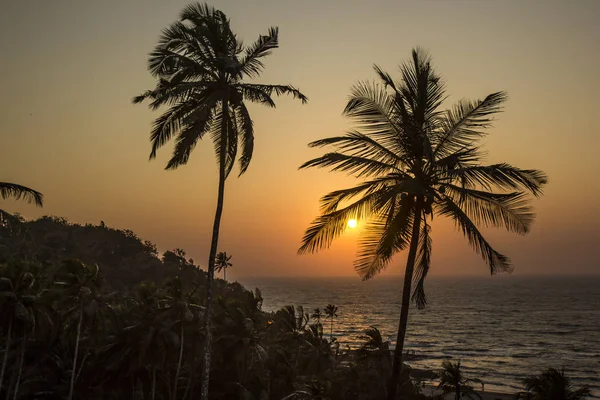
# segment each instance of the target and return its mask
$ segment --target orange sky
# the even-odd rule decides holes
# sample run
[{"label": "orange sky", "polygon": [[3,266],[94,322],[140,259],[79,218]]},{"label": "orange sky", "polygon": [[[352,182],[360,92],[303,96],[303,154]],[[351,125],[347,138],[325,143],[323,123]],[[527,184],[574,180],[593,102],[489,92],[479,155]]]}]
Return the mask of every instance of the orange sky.
[{"label": "orange sky", "polygon": [[[600,158],[597,154],[600,143],[596,119],[600,89],[600,1],[594,1],[332,1],[212,1],[228,15],[235,30],[248,44],[274,24],[280,27],[280,48],[266,60],[267,69],[260,81],[297,85],[310,99],[308,106],[282,97],[276,110],[251,106],[256,132],[255,156],[247,173],[238,180],[233,173],[227,184],[220,248],[234,255],[231,277],[266,275],[352,275],[357,229],[336,242],[331,249],[313,257],[295,255],[305,228],[318,212],[318,199],[324,192],[353,184],[352,179],[318,170],[296,171],[300,164],[321,152],[305,147],[309,141],[343,132],[349,126],[341,116],[351,86],[356,80],[373,78],[372,66],[375,62],[391,72],[410,55],[411,48],[418,45],[430,50],[437,70],[445,77],[451,102],[461,98],[480,98],[493,91],[506,90],[511,98],[487,141],[490,162],[505,161],[521,167],[543,169],[551,178],[544,198],[536,203],[538,218],[530,236],[522,237],[491,230],[487,236],[498,249],[512,257],[518,274],[553,273],[599,273],[600,212],[596,206],[600,192]],[[216,197],[217,168],[210,141],[198,145],[188,165],[175,171],[163,171],[171,147],[163,148],[157,160],[148,163],[150,123],[157,115],[144,106],[131,106],[131,97],[154,85],[144,65],[161,29],[173,21],[187,1],[138,0],[118,1],[21,0],[4,2],[0,16],[0,113],[0,179],[27,185],[44,192],[46,206],[41,210],[11,201],[2,203],[2,208],[32,217],[48,214],[61,215],[75,222],[105,223],[109,226],[132,229],[143,238],[155,241],[161,250],[182,246],[201,266],[206,264]],[[433,274],[486,274],[486,267],[449,222],[434,220]],[[401,274],[404,258],[400,254],[385,274]]]}]

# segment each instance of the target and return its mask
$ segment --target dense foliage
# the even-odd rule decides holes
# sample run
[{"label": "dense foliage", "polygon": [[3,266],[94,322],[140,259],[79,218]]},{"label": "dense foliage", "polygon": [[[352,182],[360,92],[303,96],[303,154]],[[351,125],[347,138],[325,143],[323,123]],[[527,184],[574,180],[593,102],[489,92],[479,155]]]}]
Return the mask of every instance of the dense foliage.
[{"label": "dense foliage", "polygon": [[[191,284],[197,276],[202,287],[207,277],[180,250],[166,252],[159,260],[155,245],[142,241],[132,232],[100,226],[71,224],[62,218],[44,217],[38,220],[24,223],[29,235],[9,236],[4,231],[0,237],[0,272],[1,358],[0,397],[15,399],[188,399],[198,396],[201,383],[201,350],[204,339],[205,291]],[[288,306],[274,313],[262,312],[260,291],[249,292],[240,285],[217,279],[215,283],[214,345],[210,397],[216,399],[377,399],[384,395],[386,377],[390,374],[391,358],[388,345],[375,327],[365,333],[363,348],[352,352],[323,333],[322,321],[329,329],[338,309],[330,304],[314,318],[300,307]],[[415,389],[405,370],[406,392],[413,393]]]}]

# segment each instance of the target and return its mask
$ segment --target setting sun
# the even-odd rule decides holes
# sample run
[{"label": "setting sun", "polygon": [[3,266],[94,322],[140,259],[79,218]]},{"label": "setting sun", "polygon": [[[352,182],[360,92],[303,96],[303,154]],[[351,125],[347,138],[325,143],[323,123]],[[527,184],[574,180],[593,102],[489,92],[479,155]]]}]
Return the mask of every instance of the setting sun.
[{"label": "setting sun", "polygon": [[349,228],[353,229],[357,227],[357,220],[355,219],[350,219],[347,224]]}]

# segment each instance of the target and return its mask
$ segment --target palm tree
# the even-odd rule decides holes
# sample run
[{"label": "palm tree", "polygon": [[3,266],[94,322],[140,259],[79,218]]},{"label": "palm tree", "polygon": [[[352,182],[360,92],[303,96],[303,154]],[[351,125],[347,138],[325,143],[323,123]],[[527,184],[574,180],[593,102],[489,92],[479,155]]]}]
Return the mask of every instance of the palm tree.
[{"label": "palm tree", "polygon": [[30,272],[18,272],[15,268],[5,267],[2,271],[2,277],[0,277],[0,308],[2,316],[7,325],[6,340],[0,374],[0,392],[1,392],[12,342],[14,328],[20,325],[22,331],[21,344],[21,350],[19,359],[21,364],[17,369],[18,373],[16,383],[15,396],[17,396],[21,373],[25,339],[32,319],[30,308],[35,298],[31,291],[33,285],[35,280],[33,276]]},{"label": "palm tree", "polygon": [[538,375],[530,376],[522,380],[526,391],[519,394],[519,398],[530,400],[583,400],[590,396],[590,390],[586,387],[575,389],[572,384],[571,380],[565,374],[564,370],[558,370],[554,368],[550,368]]},{"label": "palm tree", "polygon": [[442,368],[440,371],[440,382],[437,388],[442,389],[444,394],[455,392],[455,400],[460,400],[464,395],[472,399],[476,397],[482,400],[482,397],[468,384],[473,381],[465,378],[462,373],[460,361],[453,363],[446,359],[442,364]]},{"label": "palm tree", "polygon": [[[16,377],[13,392],[13,399],[18,399],[28,337],[30,333],[33,333],[37,325],[48,326],[44,322],[50,323],[50,316],[45,312],[47,308],[42,299],[43,292],[41,289],[35,266],[22,263],[3,265],[0,269],[0,313],[3,319],[1,325],[7,324],[6,341],[0,374],[0,393],[2,388],[13,337],[13,332],[20,332],[20,339],[19,354],[16,367],[10,368],[16,370]],[[5,398],[9,398],[8,390]]]},{"label": "palm tree", "polygon": [[[43,196],[41,193],[27,187],[16,184],[5,182],[0,182],[0,197],[5,200],[9,198],[13,198],[17,200],[23,199],[25,201],[29,203],[33,203],[39,207],[43,207]],[[17,229],[20,224],[20,222],[18,218],[5,211],[0,208],[0,226],[5,226],[12,230]]]},{"label": "palm tree", "polygon": [[434,214],[451,218],[473,248],[488,263],[491,274],[512,269],[510,259],[494,249],[482,235],[478,225],[501,227],[520,234],[527,233],[534,218],[528,194],[539,195],[548,178],[542,171],[518,169],[506,163],[482,165],[484,156],[479,141],[493,122],[491,116],[499,111],[507,95],[501,91],[474,102],[462,101],[446,112],[439,109],[446,96],[442,82],[431,66],[430,59],[421,49],[412,51],[412,61],[400,66],[401,81],[395,81],[378,66],[373,67],[382,83],[359,82],[352,88],[351,97],[343,113],[358,123],[358,128],[344,135],[311,142],[310,147],[333,146],[336,150],[305,163],[299,168],[328,167],[365,180],[353,188],[333,191],[321,198],[321,214],[306,231],[299,253],[315,252],[330,245],[346,228],[348,219],[367,220],[361,236],[355,268],[364,280],[371,278],[387,266],[397,252],[409,248],[404,280],[400,318],[395,349],[393,372],[389,383],[388,398],[394,399],[401,365],[413,280],[415,286],[411,296],[420,308],[425,306],[424,280],[430,268],[431,242],[429,220]]},{"label": "palm tree", "polygon": [[163,31],[158,44],[150,55],[148,64],[150,73],[158,80],[156,87],[133,99],[135,104],[149,98],[152,110],[164,105],[169,109],[155,120],[151,135],[152,148],[150,158],[155,158],[157,150],[175,136],[175,149],[165,169],[174,169],[188,162],[190,154],[198,142],[208,133],[213,141],[219,167],[218,196],[208,262],[205,354],[203,368],[202,400],[207,400],[210,368],[211,330],[213,306],[213,295],[212,290],[221,216],[223,208],[225,181],[232,169],[238,153],[238,142],[241,149],[239,160],[241,175],[246,171],[252,158],[254,143],[254,127],[245,102],[250,102],[276,107],[271,95],[290,94],[304,103],[308,100],[298,89],[288,85],[272,85],[247,83],[243,79],[258,77],[264,68],[262,59],[278,46],[278,28],[270,28],[266,35],[261,35],[255,43],[245,47],[231,29],[229,20],[223,12],[207,5],[191,4],[183,9],[179,20]]},{"label": "palm tree", "polygon": [[218,272],[223,271],[223,279],[226,280],[226,269],[233,266],[233,265],[230,261],[232,257],[233,256],[228,256],[226,252],[219,252],[216,257],[215,266],[215,271]]},{"label": "palm tree", "polygon": [[331,323],[330,328],[330,340],[333,340],[333,328],[334,320],[338,315],[337,316],[338,307],[332,304],[330,304],[323,310],[326,316],[325,320],[330,319]]},{"label": "palm tree", "polygon": [[61,269],[56,274],[54,284],[65,292],[63,300],[69,308],[66,313],[75,315],[76,331],[75,346],[72,363],[69,392],[67,399],[71,400],[73,396],[76,377],[78,357],[83,325],[84,321],[84,317],[93,318],[98,310],[99,303],[96,295],[100,288],[102,280],[98,265],[88,266],[76,260],[69,260],[64,262]]}]

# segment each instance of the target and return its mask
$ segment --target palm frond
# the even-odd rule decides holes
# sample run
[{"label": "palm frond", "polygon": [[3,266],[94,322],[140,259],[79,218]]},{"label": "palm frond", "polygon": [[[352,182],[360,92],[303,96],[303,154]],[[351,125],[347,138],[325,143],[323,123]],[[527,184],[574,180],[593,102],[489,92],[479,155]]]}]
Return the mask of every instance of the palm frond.
[{"label": "palm frond", "polygon": [[447,111],[445,116],[439,119],[442,124],[441,128],[432,134],[431,140],[434,146],[434,154],[439,157],[443,157],[469,146],[473,146],[473,142],[485,135],[485,129],[490,127],[493,121],[492,115],[501,111],[501,105],[507,100],[507,96],[505,92],[497,92],[489,95],[483,100],[478,100],[474,102],[468,101],[461,101],[452,109]]},{"label": "palm frond", "polygon": [[373,67],[376,73],[379,77],[384,85],[384,87],[388,87],[397,92],[397,88],[399,85],[395,83],[392,77],[385,71],[382,68],[375,64]]},{"label": "palm frond", "polygon": [[234,109],[229,108],[227,115],[227,120],[225,121],[227,125],[227,140],[225,145],[226,147],[225,155],[226,153],[225,168],[225,177],[228,177],[235,164],[237,156],[238,146],[238,136],[239,132],[238,127],[235,111]]},{"label": "palm frond", "polygon": [[260,35],[257,41],[250,46],[246,48],[244,56],[240,62],[239,73],[252,78],[257,77],[264,70],[264,65],[260,59],[271,54],[273,49],[278,48],[278,27],[271,27],[266,35]]},{"label": "palm frond", "polygon": [[[201,140],[206,133],[210,131],[214,121],[214,109],[217,104],[204,104],[175,123],[177,136],[172,156],[165,169],[175,169],[187,163],[190,155],[199,140]],[[175,132],[167,131],[166,134],[158,135],[153,138],[151,158],[156,157],[156,149],[164,144]]]},{"label": "palm frond", "polygon": [[342,201],[348,201],[361,194],[368,195],[377,191],[385,190],[387,186],[390,186],[397,183],[396,178],[387,176],[364,182],[354,187],[350,188],[333,191],[323,196],[320,200],[320,209],[321,213],[326,214],[335,211]]},{"label": "palm frond", "polygon": [[183,23],[178,21],[173,23],[168,27],[164,29],[154,50],[150,53],[148,61],[148,69],[151,74],[158,78],[169,78],[175,73],[183,71],[194,76],[205,75],[209,75],[216,79],[215,71],[218,67],[217,61],[217,55],[215,50],[213,41],[207,40],[208,30],[188,27]]},{"label": "palm frond", "polygon": [[238,119],[239,139],[242,152],[241,156],[239,160],[240,168],[239,176],[245,173],[249,165],[252,158],[254,146],[254,133],[253,122],[247,109],[243,102],[236,109],[236,115]]},{"label": "palm frond", "polygon": [[0,182],[0,198],[5,199],[12,198],[16,200],[23,200],[29,203],[33,203],[41,208],[43,205],[43,194],[37,191],[27,187],[20,185],[12,183],[6,182]]},{"label": "palm frond", "polygon": [[401,120],[396,110],[396,105],[393,98],[389,96],[384,87],[377,84],[366,82],[359,82],[352,87],[350,98],[343,112],[343,114],[354,120],[358,125],[360,131],[376,140],[383,146],[396,154],[400,155],[407,152],[406,146],[402,144],[406,141],[406,135],[401,124]]},{"label": "palm frond", "polygon": [[438,168],[444,171],[451,170],[457,168],[464,168],[475,165],[481,161],[486,155],[486,153],[476,146],[467,146],[464,148],[456,151],[434,161],[433,164]]},{"label": "palm frond", "polygon": [[189,113],[192,105],[188,103],[181,103],[171,108],[158,117],[153,123],[152,129],[150,134],[151,148],[149,159],[155,159],[158,149],[164,145],[175,135],[179,132],[182,124],[182,119]]},{"label": "palm frond", "polygon": [[299,169],[314,167],[324,168],[332,166],[331,171],[341,171],[357,177],[366,177],[376,175],[381,175],[393,172],[401,172],[393,165],[388,164],[384,162],[375,160],[371,158],[348,155],[341,153],[326,153],[325,155],[308,161],[301,165]]},{"label": "palm frond", "polygon": [[439,211],[441,215],[449,217],[453,219],[456,225],[466,237],[473,248],[484,260],[488,265],[490,269],[490,273],[494,274],[498,272],[508,272],[512,271],[512,267],[510,259],[497,251],[490,245],[464,211],[448,197],[445,196],[440,199],[439,207]]},{"label": "palm frond", "polygon": [[439,77],[435,73],[431,65],[431,58],[427,52],[421,48],[417,48],[412,50],[412,62],[406,62],[400,66],[400,71],[402,78],[402,84],[398,90],[403,96],[403,100],[408,104],[416,126],[421,126],[428,120],[430,120],[438,114],[437,110],[443,101],[444,97],[444,87]]},{"label": "palm frond", "polygon": [[413,198],[409,196],[401,196],[391,193],[379,200],[382,204],[379,208],[377,215],[370,220],[365,228],[363,235],[361,235],[357,257],[354,263],[354,268],[364,281],[370,279],[386,267],[395,253],[406,248],[409,244],[413,218]]},{"label": "palm frond", "polygon": [[236,89],[240,92],[244,99],[254,103],[258,103],[264,105],[274,108],[276,107],[276,105],[270,94],[266,91],[261,88],[250,85],[243,84],[237,86]]},{"label": "palm frond", "polygon": [[268,96],[272,96],[274,94],[278,96],[285,95],[292,95],[294,99],[299,99],[304,104],[308,103],[308,98],[300,92],[300,90],[290,85],[278,85],[256,84],[239,84],[235,86],[244,90],[254,89],[267,94]]},{"label": "palm frond", "polygon": [[457,179],[466,184],[470,189],[478,185],[488,190],[499,188],[505,190],[520,190],[524,189],[530,191],[534,196],[539,197],[542,193],[542,188],[548,181],[547,175],[543,172],[538,170],[523,170],[504,163],[485,166],[472,166],[451,170],[447,173],[450,178]]},{"label": "palm frond", "polygon": [[430,234],[431,228],[424,217],[423,219],[423,226],[421,230],[416,258],[415,267],[413,278],[414,289],[412,295],[412,299],[416,304],[419,309],[423,309],[427,305],[427,300],[425,292],[424,283],[430,268],[431,262],[432,240]]},{"label": "palm frond", "polygon": [[345,231],[349,219],[365,220],[370,217],[373,213],[378,211],[377,207],[381,197],[389,192],[386,190],[381,190],[365,196],[351,204],[341,209],[333,211],[315,218],[306,232],[302,240],[302,244],[298,251],[298,254],[313,253],[318,250],[330,246],[331,242]]},{"label": "palm frond", "polygon": [[531,206],[529,196],[523,192],[501,193],[493,193],[471,189],[464,188],[453,185],[446,185],[446,194],[450,196],[456,204],[462,208],[469,217],[473,219],[476,224],[482,224],[489,227],[504,227],[508,230],[520,234],[525,234],[529,232],[530,227],[533,222],[535,215]]},{"label": "palm frond", "polygon": [[322,139],[309,143],[308,147],[322,147],[332,145],[341,150],[356,156],[370,158],[391,164],[398,165],[402,163],[402,158],[398,155],[374,139],[357,131],[352,130],[342,136],[333,137]]}]

